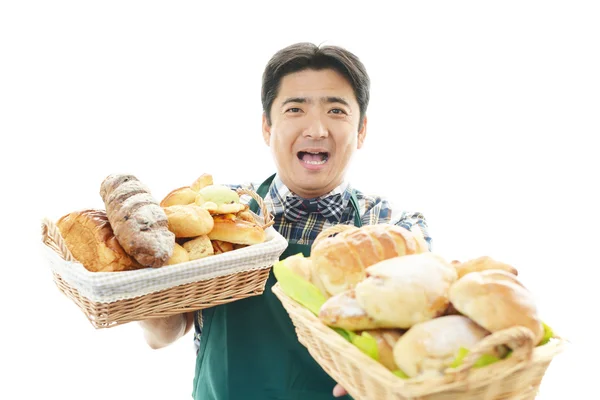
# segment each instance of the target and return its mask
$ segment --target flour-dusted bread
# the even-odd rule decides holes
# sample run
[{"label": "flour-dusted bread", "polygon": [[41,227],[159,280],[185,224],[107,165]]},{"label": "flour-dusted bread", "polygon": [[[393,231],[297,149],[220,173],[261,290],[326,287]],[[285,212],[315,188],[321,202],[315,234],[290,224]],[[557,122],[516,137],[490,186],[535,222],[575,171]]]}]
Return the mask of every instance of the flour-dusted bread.
[{"label": "flour-dusted bread", "polygon": [[148,267],[161,267],[167,264],[173,254],[175,242],[175,236],[168,228],[168,219],[163,209],[153,197],[148,188],[133,175],[113,174],[106,177],[100,186],[100,194],[105,205],[107,216],[117,239],[125,251],[142,265]]}]

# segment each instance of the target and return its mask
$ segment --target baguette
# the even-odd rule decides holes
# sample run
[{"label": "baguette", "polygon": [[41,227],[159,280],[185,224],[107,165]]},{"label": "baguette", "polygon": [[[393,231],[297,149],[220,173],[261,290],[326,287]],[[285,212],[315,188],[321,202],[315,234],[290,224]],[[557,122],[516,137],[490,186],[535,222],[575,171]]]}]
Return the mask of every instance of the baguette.
[{"label": "baguette", "polygon": [[100,187],[100,194],[105,205],[108,219],[113,229],[115,236],[125,251],[143,266],[157,268],[166,265],[173,254],[175,243],[175,236],[168,228],[168,220],[164,211],[150,193],[150,190],[133,175],[112,174],[105,178]]}]

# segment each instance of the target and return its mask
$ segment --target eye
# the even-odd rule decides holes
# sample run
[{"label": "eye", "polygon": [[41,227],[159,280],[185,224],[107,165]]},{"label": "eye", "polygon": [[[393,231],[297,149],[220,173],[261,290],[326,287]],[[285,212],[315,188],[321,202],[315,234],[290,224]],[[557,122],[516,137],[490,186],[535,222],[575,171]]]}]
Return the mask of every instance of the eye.
[{"label": "eye", "polygon": [[334,114],[341,115],[348,114],[345,111],[339,108],[335,108],[329,111],[333,113]]},{"label": "eye", "polygon": [[292,107],[285,111],[288,112],[297,113],[301,112],[301,109],[296,107]]}]

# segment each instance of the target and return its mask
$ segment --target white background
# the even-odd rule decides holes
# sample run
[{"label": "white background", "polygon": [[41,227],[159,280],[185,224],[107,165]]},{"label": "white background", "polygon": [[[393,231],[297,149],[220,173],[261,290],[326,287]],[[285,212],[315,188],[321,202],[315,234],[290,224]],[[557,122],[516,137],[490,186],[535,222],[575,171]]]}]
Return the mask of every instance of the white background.
[{"label": "white background", "polygon": [[366,146],[356,156],[350,176],[356,188],[389,196],[397,207],[422,211],[429,221],[435,251],[453,260],[488,255],[517,266],[524,283],[535,293],[543,319],[572,342],[568,350],[551,364],[542,386],[541,399],[567,399],[575,386],[593,399],[597,393],[597,330],[591,329],[598,312],[598,146],[600,107],[600,14],[593,2],[421,2],[409,5],[375,6],[373,2],[245,2],[206,6],[199,2],[115,1],[93,2],[77,1],[5,1],[0,7],[0,109],[2,204],[2,276],[1,362],[4,370],[0,393],[2,399],[190,399],[195,360],[191,334],[165,350],[153,351],[147,347],[136,324],[95,331],[75,305],[58,291],[39,249],[40,220],[88,207],[103,207],[98,192],[102,179],[111,172],[134,173],[151,188],[157,198],[207,172],[223,183],[263,179],[274,170],[269,151],[261,139],[260,85],[263,68],[273,52],[298,40],[343,45],[361,57],[373,79]]}]

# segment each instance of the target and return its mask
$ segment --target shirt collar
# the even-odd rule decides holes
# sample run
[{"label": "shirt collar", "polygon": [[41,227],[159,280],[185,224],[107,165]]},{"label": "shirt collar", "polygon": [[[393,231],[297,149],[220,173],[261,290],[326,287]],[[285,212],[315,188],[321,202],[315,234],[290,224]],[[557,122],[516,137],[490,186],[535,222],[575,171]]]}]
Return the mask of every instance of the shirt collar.
[{"label": "shirt collar", "polygon": [[[283,200],[290,195],[295,195],[282,181],[278,173],[274,177],[269,193],[270,197],[269,201],[272,202],[273,208],[277,212],[283,209]],[[338,193],[342,195],[343,201],[343,207],[346,208],[351,196],[352,190],[351,186],[345,178],[342,183],[329,192],[319,197],[322,198],[327,197]]]}]

